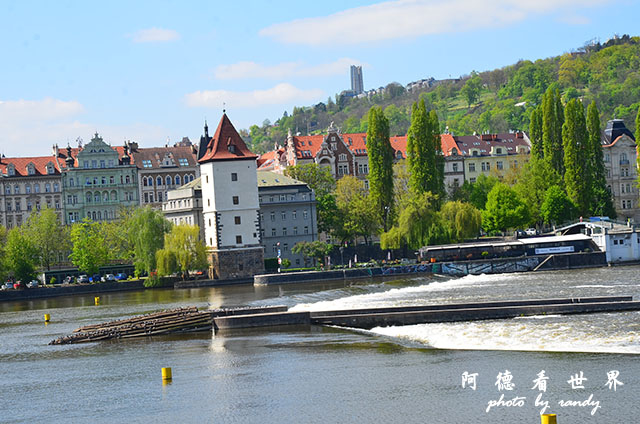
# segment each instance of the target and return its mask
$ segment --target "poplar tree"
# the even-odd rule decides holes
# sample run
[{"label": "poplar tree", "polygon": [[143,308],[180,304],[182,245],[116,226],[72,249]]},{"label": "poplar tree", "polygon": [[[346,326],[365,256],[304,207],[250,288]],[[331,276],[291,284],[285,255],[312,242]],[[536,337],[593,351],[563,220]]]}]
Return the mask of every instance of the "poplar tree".
[{"label": "poplar tree", "polygon": [[537,159],[541,159],[544,157],[543,140],[543,127],[542,110],[541,106],[537,106],[531,113],[529,130],[530,134],[530,138],[532,146],[531,152],[532,156]]},{"label": "poplar tree", "polygon": [[409,176],[409,187],[415,194],[429,192],[437,195],[437,199],[442,199],[444,192],[444,166],[437,114],[433,111],[427,114],[424,101],[420,100],[419,104],[414,103],[412,108],[411,123],[407,136],[407,155]]},{"label": "poplar tree", "polygon": [[562,129],[564,120],[563,111],[559,90],[549,87],[543,96],[542,109],[542,125],[543,135],[542,133],[544,158],[560,175],[564,175]]},{"label": "poplar tree", "polygon": [[590,181],[590,214],[597,216],[615,216],[615,210],[611,195],[606,185],[606,178],[601,140],[600,117],[595,101],[592,101],[587,110],[588,151],[588,155],[586,176]]},{"label": "poplar tree", "polygon": [[565,171],[564,178],[566,193],[576,206],[580,215],[588,215],[591,195],[591,186],[588,174],[589,142],[584,113],[584,109],[581,103],[578,99],[572,99],[567,104],[565,111],[565,121],[562,128],[564,155],[564,165]]},{"label": "poplar tree", "polygon": [[393,207],[393,149],[390,143],[389,136],[389,124],[381,108],[373,106],[369,112],[368,128],[367,135],[367,144],[369,168],[369,185],[370,195],[376,211],[382,222],[384,231],[388,230]]}]

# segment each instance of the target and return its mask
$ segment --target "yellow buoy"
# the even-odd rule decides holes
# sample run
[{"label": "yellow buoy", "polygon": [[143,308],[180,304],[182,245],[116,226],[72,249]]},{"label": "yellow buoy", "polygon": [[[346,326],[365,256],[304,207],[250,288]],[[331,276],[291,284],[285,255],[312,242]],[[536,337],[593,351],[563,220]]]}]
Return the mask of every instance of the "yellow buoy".
[{"label": "yellow buoy", "polygon": [[545,414],[541,415],[541,424],[557,424],[556,415],[557,414]]},{"label": "yellow buoy", "polygon": [[50,320],[50,314],[44,314],[44,319],[45,323],[48,323]]},{"label": "yellow buoy", "polygon": [[172,380],[172,369],[169,367],[165,367],[167,368],[162,368],[162,377],[163,381],[168,381]]},{"label": "yellow buoy", "polygon": [[98,306],[100,303],[100,297],[96,296],[95,298],[94,296],[94,301],[96,306]]}]

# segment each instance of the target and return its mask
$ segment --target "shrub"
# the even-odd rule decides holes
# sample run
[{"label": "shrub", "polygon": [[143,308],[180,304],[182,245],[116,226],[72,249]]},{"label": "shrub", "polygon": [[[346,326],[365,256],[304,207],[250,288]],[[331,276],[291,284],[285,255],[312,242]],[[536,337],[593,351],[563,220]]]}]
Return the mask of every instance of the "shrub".
[{"label": "shrub", "polygon": [[51,277],[50,282],[49,280],[49,284],[54,285],[56,281],[56,278],[55,277]]}]

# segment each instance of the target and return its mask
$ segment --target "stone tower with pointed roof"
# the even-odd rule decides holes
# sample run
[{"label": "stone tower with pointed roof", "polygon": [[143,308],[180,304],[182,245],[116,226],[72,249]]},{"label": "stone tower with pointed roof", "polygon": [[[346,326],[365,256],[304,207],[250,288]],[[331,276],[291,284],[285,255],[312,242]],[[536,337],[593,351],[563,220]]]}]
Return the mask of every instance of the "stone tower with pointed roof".
[{"label": "stone tower with pointed roof", "polygon": [[259,204],[256,169],[257,156],[248,149],[225,113],[224,113],[215,133],[210,139],[208,133],[202,138],[208,142],[201,144],[198,154],[201,176],[205,243],[208,249],[209,273],[211,278],[227,279],[251,276],[264,270],[263,248],[260,244],[259,217]]}]

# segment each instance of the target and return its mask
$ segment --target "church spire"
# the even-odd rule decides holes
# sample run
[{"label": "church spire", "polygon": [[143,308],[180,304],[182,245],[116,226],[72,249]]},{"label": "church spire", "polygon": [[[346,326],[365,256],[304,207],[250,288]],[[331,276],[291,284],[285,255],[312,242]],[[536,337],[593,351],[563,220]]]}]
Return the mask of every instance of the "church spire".
[{"label": "church spire", "polygon": [[207,120],[205,119],[204,131],[204,135],[207,140],[209,137],[208,133],[208,129]]}]

